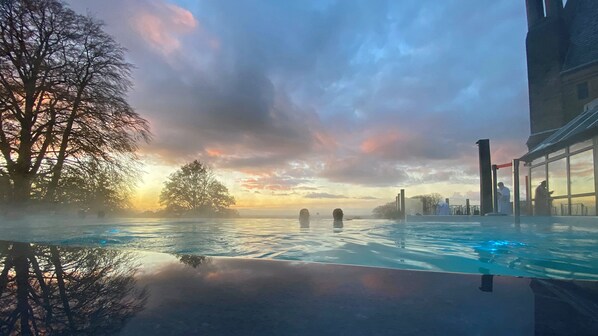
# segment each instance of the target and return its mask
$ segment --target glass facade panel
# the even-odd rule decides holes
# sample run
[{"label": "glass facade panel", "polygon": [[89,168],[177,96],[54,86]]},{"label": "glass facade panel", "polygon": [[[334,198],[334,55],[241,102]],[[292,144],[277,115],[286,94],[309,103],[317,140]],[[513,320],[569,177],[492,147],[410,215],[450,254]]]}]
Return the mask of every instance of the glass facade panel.
[{"label": "glass facade panel", "polygon": [[552,202],[552,209],[551,211],[552,215],[561,216],[565,216],[569,215],[569,203],[568,198],[563,198],[561,199],[553,199]]},{"label": "glass facade panel", "polygon": [[589,150],[570,156],[571,195],[587,193],[593,193],[595,188],[594,179],[594,173],[593,150]]},{"label": "glass facade panel", "polygon": [[567,159],[563,158],[556,161],[548,163],[548,186],[549,190],[553,192],[552,197],[560,196],[565,196],[568,194],[567,185],[567,171],[566,160]]},{"label": "glass facade panel", "polygon": [[532,198],[535,199],[535,191],[542,181],[546,180],[545,164],[531,169],[531,184],[530,182],[531,194]]},{"label": "glass facade panel", "polygon": [[591,147],[592,145],[593,147],[593,140],[591,139],[589,140],[588,140],[574,144],[570,146],[570,153],[573,152]]},{"label": "glass facade panel", "polygon": [[532,166],[534,166],[538,164],[542,163],[546,161],[546,157],[544,156],[542,156],[532,161]]},{"label": "glass facade panel", "polygon": [[571,215],[578,216],[596,216],[596,200],[595,196],[587,196],[585,197],[580,197],[572,198],[571,203],[572,203],[571,208]]},{"label": "glass facade panel", "polygon": [[557,157],[565,154],[565,149],[561,149],[561,150],[556,151],[548,154],[548,157],[551,158]]}]

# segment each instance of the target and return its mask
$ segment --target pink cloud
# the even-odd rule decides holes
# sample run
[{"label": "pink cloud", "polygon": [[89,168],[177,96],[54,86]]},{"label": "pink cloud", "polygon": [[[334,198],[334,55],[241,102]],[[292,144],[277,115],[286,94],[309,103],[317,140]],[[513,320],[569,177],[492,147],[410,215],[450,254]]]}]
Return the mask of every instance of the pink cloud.
[{"label": "pink cloud", "polygon": [[409,138],[404,134],[397,131],[388,131],[386,132],[380,133],[368,138],[361,143],[360,148],[363,153],[373,153],[383,149],[389,146],[395,145],[396,143]]},{"label": "pink cloud", "polygon": [[204,150],[209,157],[220,157],[224,155],[224,153],[222,150],[216,149],[208,148]]},{"label": "pink cloud", "polygon": [[138,13],[131,19],[132,25],[145,41],[155,48],[166,54],[169,54],[181,48],[181,37],[194,31],[199,27],[199,23],[190,11],[172,4],[158,3],[156,6],[145,9],[140,9]]},{"label": "pink cloud", "polygon": [[247,190],[256,190],[279,191],[306,190],[304,186],[300,186],[306,182],[306,179],[282,172],[273,172],[269,173],[265,173],[257,174],[250,178],[243,179],[241,182],[242,187]]},{"label": "pink cloud", "polygon": [[166,8],[168,8],[173,15],[171,17],[171,21],[181,27],[194,28],[198,25],[198,23],[191,12],[187,10],[172,4],[165,4]]}]

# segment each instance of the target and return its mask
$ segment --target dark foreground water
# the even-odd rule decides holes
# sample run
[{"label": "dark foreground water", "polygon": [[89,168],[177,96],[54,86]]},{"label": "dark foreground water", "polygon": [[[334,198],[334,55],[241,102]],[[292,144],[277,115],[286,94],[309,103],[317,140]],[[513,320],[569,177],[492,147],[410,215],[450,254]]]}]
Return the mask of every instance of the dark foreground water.
[{"label": "dark foreground water", "polygon": [[104,248],[81,248],[0,241],[0,335],[260,335],[592,335],[598,335],[598,282],[430,272],[284,261],[175,255]]}]

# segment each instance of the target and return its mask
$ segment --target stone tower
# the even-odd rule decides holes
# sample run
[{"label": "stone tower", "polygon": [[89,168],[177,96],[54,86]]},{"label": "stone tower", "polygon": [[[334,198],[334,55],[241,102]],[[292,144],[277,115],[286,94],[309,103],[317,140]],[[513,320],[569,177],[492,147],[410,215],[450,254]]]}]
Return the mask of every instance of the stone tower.
[{"label": "stone tower", "polygon": [[526,41],[530,108],[530,127],[531,133],[527,143],[530,150],[576,116],[583,112],[584,105],[598,97],[598,0],[568,0],[564,7],[563,0],[526,0],[528,31]]}]

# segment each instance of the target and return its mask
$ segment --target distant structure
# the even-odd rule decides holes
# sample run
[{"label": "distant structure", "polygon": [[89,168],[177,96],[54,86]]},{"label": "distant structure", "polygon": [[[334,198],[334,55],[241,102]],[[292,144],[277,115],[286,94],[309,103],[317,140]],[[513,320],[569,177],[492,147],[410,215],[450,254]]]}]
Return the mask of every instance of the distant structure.
[{"label": "distant structure", "polygon": [[568,0],[565,7],[562,0],[526,0],[528,24],[528,32],[526,41],[529,91],[530,119],[530,135],[527,141],[528,153],[521,158],[528,166],[531,179],[527,191],[527,195],[545,179],[548,183],[548,189],[554,191],[551,210],[554,215],[596,215],[598,180],[597,156],[598,140],[598,0]]}]

